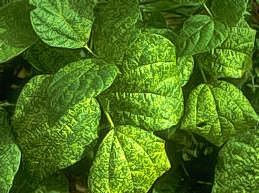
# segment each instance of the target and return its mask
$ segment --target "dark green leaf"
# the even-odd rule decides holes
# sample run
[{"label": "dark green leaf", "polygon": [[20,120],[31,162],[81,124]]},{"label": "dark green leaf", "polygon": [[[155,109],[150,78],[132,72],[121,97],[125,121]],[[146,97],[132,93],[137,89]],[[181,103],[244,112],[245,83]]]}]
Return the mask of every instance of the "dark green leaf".
[{"label": "dark green leaf", "polygon": [[31,13],[31,19],[33,27],[36,32],[43,42],[47,43],[51,46],[67,48],[79,48],[86,47],[89,39],[94,18],[93,15],[93,11],[95,4],[95,0],[76,0],[78,1],[70,0],[30,0],[31,4],[36,7]]},{"label": "dark green leaf", "polygon": [[82,49],[71,49],[61,48],[51,47],[44,43],[40,41],[38,41],[38,42],[26,51],[23,56],[32,66],[40,72],[43,73],[54,73],[58,71],[59,69],[72,62],[79,60],[83,57],[84,53]]},{"label": "dark green leaf", "polygon": [[176,53],[180,56],[186,56],[206,52],[218,46],[219,45],[226,39],[227,35],[227,29],[222,23],[215,21],[210,17],[206,15],[195,15],[190,17],[190,18],[186,20],[180,33],[179,38],[177,42],[177,49],[178,53]]},{"label": "dark green leaf", "polygon": [[0,63],[5,62],[18,55],[24,51],[32,45],[37,39],[37,37],[34,32],[31,26],[29,15],[30,10],[26,0],[22,0],[20,1],[14,1],[10,3],[5,6],[0,8]]},{"label": "dark green leaf", "polygon": [[212,0],[211,9],[211,11],[213,15],[216,20],[221,22],[228,26],[234,26],[241,20],[243,16],[246,11],[248,0]]}]

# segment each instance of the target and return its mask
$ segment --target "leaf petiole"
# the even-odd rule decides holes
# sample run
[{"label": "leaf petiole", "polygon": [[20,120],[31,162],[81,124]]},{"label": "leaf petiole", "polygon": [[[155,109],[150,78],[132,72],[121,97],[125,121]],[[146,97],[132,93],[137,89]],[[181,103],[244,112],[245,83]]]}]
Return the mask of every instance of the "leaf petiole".
[{"label": "leaf petiole", "polygon": [[213,15],[205,3],[203,3],[203,6],[207,12],[210,16],[211,17],[213,17]]}]

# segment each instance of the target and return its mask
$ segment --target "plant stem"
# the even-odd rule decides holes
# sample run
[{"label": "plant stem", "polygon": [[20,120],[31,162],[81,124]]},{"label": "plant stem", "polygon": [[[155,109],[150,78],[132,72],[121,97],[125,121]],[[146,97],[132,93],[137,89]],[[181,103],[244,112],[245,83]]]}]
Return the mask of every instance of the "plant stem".
[{"label": "plant stem", "polygon": [[207,79],[205,74],[202,68],[199,66],[202,77],[205,83],[207,83]]},{"label": "plant stem", "polygon": [[207,12],[210,16],[211,17],[213,17],[213,15],[205,3],[203,3],[203,6]]},{"label": "plant stem", "polygon": [[107,111],[104,111],[104,112],[111,127],[112,128],[114,128],[115,127],[111,117]]}]

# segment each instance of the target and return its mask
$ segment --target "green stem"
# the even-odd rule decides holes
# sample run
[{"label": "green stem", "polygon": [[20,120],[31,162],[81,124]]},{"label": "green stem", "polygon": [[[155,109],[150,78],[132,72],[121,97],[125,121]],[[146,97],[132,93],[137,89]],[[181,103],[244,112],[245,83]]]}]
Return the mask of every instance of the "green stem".
[{"label": "green stem", "polygon": [[104,111],[104,112],[111,127],[112,128],[114,128],[115,127],[111,117],[107,111]]},{"label": "green stem", "polygon": [[213,15],[205,3],[203,3],[203,6],[207,12],[212,18],[213,16]]},{"label": "green stem", "polygon": [[207,79],[205,74],[202,68],[199,66],[202,77],[205,83],[207,83]]},{"label": "green stem", "polygon": [[98,56],[94,54],[92,50],[87,46],[89,45],[85,45],[84,48],[86,48],[86,50],[90,52],[94,57],[98,58]]}]

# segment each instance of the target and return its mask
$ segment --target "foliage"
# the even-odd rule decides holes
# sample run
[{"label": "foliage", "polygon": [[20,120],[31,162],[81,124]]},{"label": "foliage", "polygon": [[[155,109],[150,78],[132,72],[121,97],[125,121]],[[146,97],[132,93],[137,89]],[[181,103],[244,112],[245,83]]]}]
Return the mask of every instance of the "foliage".
[{"label": "foliage", "polygon": [[239,0],[64,0],[0,0],[0,187],[0,193],[171,193],[176,192],[195,193],[244,192],[256,192],[259,188],[257,183],[259,176],[258,162],[259,84],[259,40],[257,36],[258,26],[254,9],[259,6],[257,1]]}]

